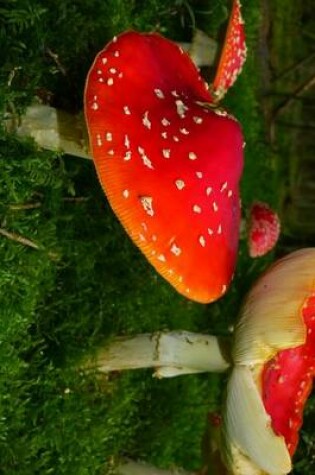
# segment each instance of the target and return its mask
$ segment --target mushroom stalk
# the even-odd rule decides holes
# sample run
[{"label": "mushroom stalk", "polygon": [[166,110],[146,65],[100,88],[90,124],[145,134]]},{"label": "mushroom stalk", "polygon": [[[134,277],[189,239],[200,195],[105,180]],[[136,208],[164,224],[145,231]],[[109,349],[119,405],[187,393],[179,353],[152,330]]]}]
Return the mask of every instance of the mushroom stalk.
[{"label": "mushroom stalk", "polygon": [[[48,105],[38,104],[34,104],[27,108],[25,114],[19,118],[9,115],[6,120],[6,126],[7,130],[16,132],[20,136],[27,136],[32,137],[39,146],[45,149],[56,151],[61,151],[69,155],[77,156],[83,158],[92,159],[89,149],[86,126],[82,114],[72,114],[55,108]],[[196,30],[191,43],[178,43],[181,48],[188,53],[197,67],[208,67],[214,64],[217,53],[218,46],[217,42],[200,30]]]},{"label": "mushroom stalk", "polygon": [[126,459],[120,463],[117,468],[116,472],[120,475],[194,475],[190,472],[188,472],[180,468],[175,467],[169,470],[165,469],[160,469],[156,467],[146,463],[142,462],[138,462],[128,459]]},{"label": "mushroom stalk", "polygon": [[28,107],[24,115],[19,118],[12,116],[8,116],[5,123],[7,131],[13,131],[19,136],[32,137],[39,146],[45,149],[56,151],[61,151],[67,154],[89,159],[92,158],[89,152],[87,133],[84,117],[80,114],[75,115],[43,104],[35,104]]},{"label": "mushroom stalk", "polygon": [[184,331],[162,332],[150,334],[141,334],[133,337],[119,338],[113,341],[107,348],[100,350],[97,356],[83,364],[85,369],[96,369],[104,373],[115,371],[145,368],[154,368],[154,375],[159,378],[170,377],[187,374],[206,372],[224,372],[229,368],[230,364],[227,354],[227,346],[215,336],[192,333]]}]

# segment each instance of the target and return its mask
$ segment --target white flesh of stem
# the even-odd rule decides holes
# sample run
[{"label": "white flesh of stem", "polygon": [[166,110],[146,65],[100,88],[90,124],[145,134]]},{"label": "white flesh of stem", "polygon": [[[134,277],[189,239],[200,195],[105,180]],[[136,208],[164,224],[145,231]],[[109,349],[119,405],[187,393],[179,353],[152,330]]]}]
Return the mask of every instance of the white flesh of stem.
[{"label": "white flesh of stem", "polygon": [[132,337],[120,338],[114,341],[106,348],[102,350],[97,354],[95,359],[84,364],[84,368],[95,368],[102,372],[106,372],[142,368],[156,368],[156,375],[159,377],[171,377],[184,374],[206,372],[224,372],[230,365],[222,350],[218,337],[192,333],[183,331],[166,333],[143,334]]}]

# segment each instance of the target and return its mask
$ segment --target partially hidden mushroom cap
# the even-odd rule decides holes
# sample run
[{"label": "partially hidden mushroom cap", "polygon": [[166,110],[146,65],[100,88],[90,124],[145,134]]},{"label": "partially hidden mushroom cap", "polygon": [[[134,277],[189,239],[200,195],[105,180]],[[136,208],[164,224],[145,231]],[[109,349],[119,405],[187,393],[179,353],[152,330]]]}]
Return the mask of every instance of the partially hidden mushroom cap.
[{"label": "partially hidden mushroom cap", "polygon": [[278,215],[268,204],[260,202],[255,202],[252,206],[250,211],[248,233],[248,243],[249,253],[251,257],[259,257],[264,255],[274,248],[278,240],[280,233],[280,221]]},{"label": "partially hidden mushroom cap", "polygon": [[258,473],[283,474],[291,471],[291,458],[297,446],[299,430],[302,423],[304,405],[311,390],[315,373],[315,247],[296,251],[281,259],[271,266],[252,288],[244,302],[239,321],[235,328],[232,356],[235,365],[228,385],[225,418],[225,438],[229,463],[236,466],[239,461],[249,460],[259,469]]},{"label": "partially hidden mushroom cap", "polygon": [[85,112],[92,153],[100,181],[114,211],[129,235],[159,273],[184,296],[203,303],[213,301],[225,293],[234,271],[238,245],[240,212],[239,197],[239,182],[243,165],[243,136],[238,122],[224,111],[209,107],[211,98],[206,85],[188,56],[177,45],[157,34],[142,34],[135,32],[126,32],[115,38],[97,55],[88,75],[85,91]]},{"label": "partially hidden mushroom cap", "polygon": [[220,101],[224,96],[230,87],[232,87],[241,71],[246,59],[247,50],[245,40],[245,36],[244,21],[242,17],[240,0],[234,0],[226,33],[225,39],[215,77],[211,88],[213,97],[216,101]]}]

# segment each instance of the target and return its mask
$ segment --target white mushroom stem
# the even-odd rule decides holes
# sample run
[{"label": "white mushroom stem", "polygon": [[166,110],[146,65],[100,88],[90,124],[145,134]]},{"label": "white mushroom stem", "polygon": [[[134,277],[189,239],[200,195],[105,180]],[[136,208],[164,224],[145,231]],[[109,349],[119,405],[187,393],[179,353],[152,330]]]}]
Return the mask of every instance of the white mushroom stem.
[{"label": "white mushroom stem", "polygon": [[216,57],[218,50],[218,43],[203,32],[203,31],[196,29],[193,36],[191,43],[179,43],[183,50],[187,52],[196,66],[199,67],[207,67],[212,66],[215,62]]},{"label": "white mushroom stem", "polygon": [[[89,159],[92,158],[89,152],[88,137],[83,114],[74,115],[43,104],[35,104],[27,108],[24,115],[20,117],[16,117],[12,114],[8,114],[5,123],[6,129],[16,133],[20,136],[27,136],[32,137],[41,148],[65,153],[71,155]],[[178,45],[188,52],[197,67],[213,65],[217,53],[218,45],[214,40],[210,38],[200,30],[196,30],[191,43],[181,43]]]},{"label": "white mushroom stem", "polygon": [[34,104],[26,109],[25,114],[19,118],[9,115],[6,120],[5,124],[8,131],[14,132],[19,136],[27,136],[32,137],[39,146],[45,149],[63,152],[67,154],[89,159],[93,158],[89,155],[88,138],[85,122],[82,114],[74,115],[65,112],[43,104]]},{"label": "white mushroom stem", "polygon": [[142,462],[137,462],[127,459],[125,461],[121,462],[115,470],[115,473],[122,475],[194,475],[190,472],[187,472],[182,469],[175,467],[169,470],[157,468],[149,464]]},{"label": "white mushroom stem", "polygon": [[94,358],[84,364],[84,369],[95,369],[104,373],[116,371],[145,368],[154,368],[154,375],[159,378],[172,377],[179,375],[206,372],[225,372],[230,366],[227,354],[227,344],[221,341],[215,336],[192,333],[184,331],[164,333],[142,334],[130,337],[116,339],[107,347],[99,351]]}]

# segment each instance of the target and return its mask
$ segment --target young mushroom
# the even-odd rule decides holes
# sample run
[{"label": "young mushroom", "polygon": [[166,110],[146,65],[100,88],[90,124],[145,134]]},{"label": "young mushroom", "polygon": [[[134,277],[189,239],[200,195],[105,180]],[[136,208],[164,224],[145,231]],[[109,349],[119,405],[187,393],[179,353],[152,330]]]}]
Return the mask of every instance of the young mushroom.
[{"label": "young mushroom", "polygon": [[96,57],[88,75],[85,91],[85,112],[92,153],[100,181],[115,213],[131,238],[158,272],[183,295],[201,303],[211,302],[222,296],[229,286],[235,267],[238,245],[240,215],[239,194],[239,182],[243,166],[243,138],[240,124],[225,111],[216,107],[206,85],[189,57],[174,43],[157,34],[143,34],[130,31],[114,38]]},{"label": "young mushroom", "polygon": [[230,87],[232,87],[242,69],[246,59],[247,51],[245,41],[245,36],[244,21],[241,12],[241,4],[239,0],[234,0],[226,33],[224,45],[221,54],[215,77],[211,87],[212,94],[215,101],[220,101],[224,96]]},{"label": "young mushroom", "polygon": [[268,204],[260,202],[256,202],[251,206],[250,212],[248,230],[248,243],[249,255],[254,258],[259,257],[264,255],[274,248],[278,240],[280,233],[280,221],[276,212],[270,208]]}]

